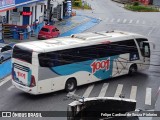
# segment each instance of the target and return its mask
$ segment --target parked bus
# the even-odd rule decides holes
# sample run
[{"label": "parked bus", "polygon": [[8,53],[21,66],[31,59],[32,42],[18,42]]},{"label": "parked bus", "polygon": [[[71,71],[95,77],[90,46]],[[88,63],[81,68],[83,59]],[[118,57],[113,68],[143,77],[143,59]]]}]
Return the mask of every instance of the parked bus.
[{"label": "parked bus", "polygon": [[147,38],[143,36],[138,34],[120,31],[112,31],[110,32],[95,32],[81,33],[73,35],[66,37],[61,37],[47,40],[22,43],[19,43],[14,46],[12,58],[12,82],[18,89],[22,90],[31,94],[40,94],[52,92],[64,89],[69,92],[75,90],[77,86],[78,86],[98,81],[123,75],[133,73],[137,71],[149,68],[150,60],[150,46]]}]

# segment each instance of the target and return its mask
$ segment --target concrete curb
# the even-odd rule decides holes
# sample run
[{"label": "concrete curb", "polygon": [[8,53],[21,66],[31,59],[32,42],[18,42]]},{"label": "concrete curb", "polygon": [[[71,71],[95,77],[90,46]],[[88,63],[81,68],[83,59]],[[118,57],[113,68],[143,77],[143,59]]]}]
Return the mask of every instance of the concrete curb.
[{"label": "concrete curb", "polygon": [[[68,31],[73,29],[85,23],[90,21],[90,19],[84,21],[80,23],[76,23],[78,24],[75,23],[74,25],[71,25],[74,27],[70,27],[60,34],[63,34]],[[75,15],[77,16],[81,16],[82,15]],[[85,17],[87,16],[82,16],[84,17]]]},{"label": "concrete curb", "polygon": [[73,28],[70,30],[60,35],[60,37],[69,36],[72,34],[75,34],[83,32],[91,28],[97,24],[99,24],[100,20],[95,18],[90,17],[90,19],[86,22],[83,23],[78,26],[77,26],[74,28]]},{"label": "concrete curb", "polygon": [[0,86],[1,86],[11,79],[11,75],[9,75],[4,78],[0,80]]},{"label": "concrete curb", "polygon": [[130,2],[130,0],[110,0],[116,2],[123,4]]},{"label": "concrete curb", "polygon": [[[94,27],[93,25],[92,27],[88,28],[90,29]],[[102,21],[99,19],[99,23],[98,24]],[[88,30],[87,28],[84,32]],[[97,20],[98,20],[98,19],[97,18]]]}]

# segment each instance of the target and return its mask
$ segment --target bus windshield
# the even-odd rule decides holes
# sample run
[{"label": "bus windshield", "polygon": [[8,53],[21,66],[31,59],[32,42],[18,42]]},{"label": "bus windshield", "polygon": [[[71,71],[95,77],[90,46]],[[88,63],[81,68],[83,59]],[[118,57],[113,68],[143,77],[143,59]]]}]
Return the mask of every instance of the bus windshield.
[{"label": "bus windshield", "polygon": [[147,43],[148,40],[143,38],[139,38],[137,39],[136,39],[140,49],[141,53],[143,57],[150,57],[150,48],[149,43]]}]

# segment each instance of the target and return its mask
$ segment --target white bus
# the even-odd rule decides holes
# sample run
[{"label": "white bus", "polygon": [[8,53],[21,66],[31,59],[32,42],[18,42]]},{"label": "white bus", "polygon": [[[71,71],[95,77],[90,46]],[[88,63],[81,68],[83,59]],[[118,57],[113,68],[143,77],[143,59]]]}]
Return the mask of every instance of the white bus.
[{"label": "white bus", "polygon": [[114,31],[110,32],[92,32],[76,34],[68,37],[61,37],[47,40],[22,43],[19,43],[14,46],[12,58],[12,82],[18,89],[22,90],[31,94],[40,94],[52,92],[64,89],[67,91],[71,91],[75,90],[77,86],[102,80],[115,77],[145,69],[149,68],[150,60],[150,48],[149,43],[146,37],[133,33],[126,32],[120,31]]}]

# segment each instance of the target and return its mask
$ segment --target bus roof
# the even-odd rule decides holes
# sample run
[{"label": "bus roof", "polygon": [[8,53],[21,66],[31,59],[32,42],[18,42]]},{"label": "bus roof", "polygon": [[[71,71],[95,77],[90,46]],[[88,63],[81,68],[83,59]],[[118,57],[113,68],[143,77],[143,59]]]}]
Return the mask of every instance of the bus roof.
[{"label": "bus roof", "polygon": [[135,33],[131,33],[122,31],[112,31],[110,32],[89,32],[76,34],[66,37],[62,37],[49,39],[47,40],[36,41],[21,43],[15,44],[19,46],[19,45],[33,50],[33,51],[40,52],[46,52],[59,50],[73,48],[77,47],[93,45],[105,43],[115,42],[123,40],[127,40],[135,38],[147,38],[143,36]]}]

